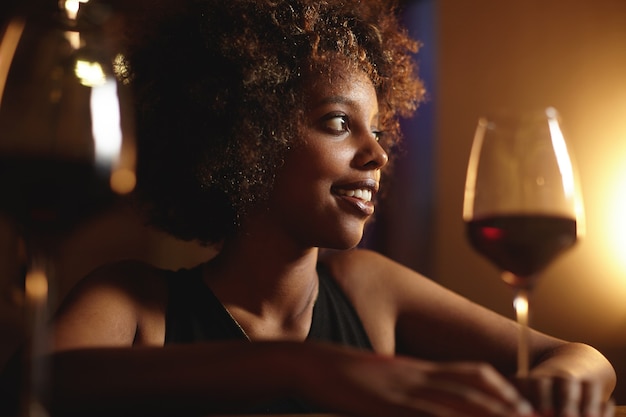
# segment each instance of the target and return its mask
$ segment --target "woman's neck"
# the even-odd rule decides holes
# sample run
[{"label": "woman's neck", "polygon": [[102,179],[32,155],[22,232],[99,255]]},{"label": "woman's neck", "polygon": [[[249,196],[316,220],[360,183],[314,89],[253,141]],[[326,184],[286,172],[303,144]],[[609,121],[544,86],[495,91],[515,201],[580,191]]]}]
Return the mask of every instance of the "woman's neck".
[{"label": "woman's neck", "polygon": [[299,249],[280,241],[277,236],[267,235],[261,240],[251,234],[247,234],[225,242],[219,254],[204,266],[204,280],[236,320],[252,338],[263,333],[261,329],[275,337],[281,333],[301,335],[310,325],[312,310],[317,295],[318,281],[316,268],[318,257],[318,248]]}]

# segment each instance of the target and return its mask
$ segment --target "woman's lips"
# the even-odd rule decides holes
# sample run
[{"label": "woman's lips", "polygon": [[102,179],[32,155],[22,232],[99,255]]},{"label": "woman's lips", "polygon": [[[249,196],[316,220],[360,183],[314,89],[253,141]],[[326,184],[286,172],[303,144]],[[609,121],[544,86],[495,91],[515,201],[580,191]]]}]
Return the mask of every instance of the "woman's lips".
[{"label": "woman's lips", "polygon": [[371,216],[374,212],[374,205],[372,201],[374,195],[376,194],[378,186],[377,182],[368,180],[368,181],[361,182],[349,185],[339,186],[333,187],[334,194],[342,201],[364,216]]}]

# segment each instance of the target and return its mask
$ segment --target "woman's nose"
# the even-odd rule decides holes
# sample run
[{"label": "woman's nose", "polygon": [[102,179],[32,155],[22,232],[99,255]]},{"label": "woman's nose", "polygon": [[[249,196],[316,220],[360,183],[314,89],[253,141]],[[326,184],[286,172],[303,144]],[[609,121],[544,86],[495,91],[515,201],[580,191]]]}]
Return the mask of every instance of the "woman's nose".
[{"label": "woman's nose", "polygon": [[363,169],[380,169],[388,163],[389,157],[387,153],[378,141],[377,136],[371,132],[367,132],[359,137],[359,149],[355,157],[355,162],[358,168]]}]

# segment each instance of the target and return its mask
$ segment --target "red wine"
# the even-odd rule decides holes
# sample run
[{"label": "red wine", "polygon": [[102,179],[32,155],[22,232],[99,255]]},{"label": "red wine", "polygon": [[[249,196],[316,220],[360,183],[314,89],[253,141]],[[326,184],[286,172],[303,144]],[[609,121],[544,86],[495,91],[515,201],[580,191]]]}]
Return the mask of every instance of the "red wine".
[{"label": "red wine", "polygon": [[36,235],[57,235],[69,232],[82,221],[112,203],[114,196],[109,187],[109,172],[98,168],[88,161],[21,155],[2,156],[0,162],[0,212],[4,214],[27,234]]},{"label": "red wine", "polygon": [[472,246],[480,253],[501,269],[512,273],[520,280],[528,279],[542,270],[562,252],[574,245],[577,237],[575,220],[571,218],[545,215],[507,215],[503,216],[492,216],[466,222],[466,232]]}]

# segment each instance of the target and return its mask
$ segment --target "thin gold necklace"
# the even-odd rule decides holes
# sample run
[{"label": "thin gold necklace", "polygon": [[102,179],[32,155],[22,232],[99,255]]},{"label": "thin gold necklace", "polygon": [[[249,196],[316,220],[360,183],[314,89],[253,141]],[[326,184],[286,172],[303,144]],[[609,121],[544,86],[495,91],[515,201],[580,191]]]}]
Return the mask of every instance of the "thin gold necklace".
[{"label": "thin gold necklace", "polygon": [[[226,306],[220,301],[220,303],[228,315],[238,328],[240,331],[248,341],[252,341],[250,337],[241,325]],[[318,291],[313,291],[309,305],[312,301],[314,305],[318,295],[319,287],[319,277],[317,281],[318,285],[317,288],[314,289]],[[206,270],[207,264],[203,264],[203,275],[206,275]],[[206,285],[210,288],[206,282],[204,281]]]}]

